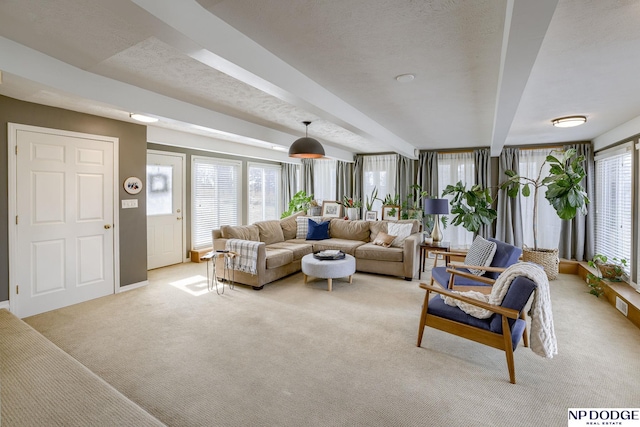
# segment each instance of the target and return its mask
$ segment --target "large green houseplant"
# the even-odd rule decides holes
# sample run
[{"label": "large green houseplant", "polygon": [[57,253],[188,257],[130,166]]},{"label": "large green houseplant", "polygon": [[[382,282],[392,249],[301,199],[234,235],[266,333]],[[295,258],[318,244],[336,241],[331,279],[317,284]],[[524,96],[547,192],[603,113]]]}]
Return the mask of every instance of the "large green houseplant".
[{"label": "large green houseplant", "polygon": [[456,226],[461,225],[467,230],[476,234],[482,225],[490,225],[497,217],[497,212],[492,207],[493,200],[491,196],[489,187],[484,189],[478,185],[474,185],[469,189],[460,181],[455,185],[448,185],[443,192],[442,196],[452,195],[453,196],[450,202],[451,208],[451,214],[454,215],[451,224]]},{"label": "large green houseplant", "polygon": [[[553,207],[560,218],[566,220],[574,218],[578,213],[586,214],[587,210],[586,206],[590,201],[582,187],[581,182],[586,174],[581,164],[584,160],[584,156],[576,156],[576,149],[569,149],[565,151],[555,150],[548,154],[538,173],[536,178],[522,176],[512,170],[506,170],[507,180],[502,183],[500,187],[506,190],[509,196],[515,198],[521,192],[523,196],[527,197],[533,194],[534,199],[533,208],[533,230],[534,248],[523,248],[523,259],[528,260],[542,264],[549,279],[556,279],[558,272],[558,248],[546,249],[538,248],[538,194],[542,188],[546,187],[545,197]],[[543,176],[544,168],[546,164],[550,165],[548,174]]]},{"label": "large green houseplant", "polygon": [[284,218],[293,214],[300,211],[304,211],[308,210],[311,205],[313,201],[313,195],[307,195],[305,191],[301,190],[295,194],[289,202],[288,207],[286,211],[282,213],[281,218]]}]

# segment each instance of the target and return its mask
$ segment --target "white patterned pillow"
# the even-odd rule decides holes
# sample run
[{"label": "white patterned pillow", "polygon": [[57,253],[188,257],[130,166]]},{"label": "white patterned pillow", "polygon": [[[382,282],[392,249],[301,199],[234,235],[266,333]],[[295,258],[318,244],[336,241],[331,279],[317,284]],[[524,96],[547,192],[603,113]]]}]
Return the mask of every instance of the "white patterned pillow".
[{"label": "white patterned pillow", "polygon": [[307,238],[308,228],[308,220],[310,219],[317,223],[322,222],[322,216],[314,216],[310,217],[304,216],[297,216],[296,219],[297,226],[296,231],[296,239],[301,239],[305,240]]},{"label": "white patterned pillow", "polygon": [[[479,266],[490,266],[496,251],[498,245],[494,242],[491,242],[478,235],[469,249],[465,258],[464,264]],[[484,274],[486,270],[469,269],[469,272],[475,275],[480,276]]]},{"label": "white patterned pillow", "polygon": [[387,226],[388,230],[388,234],[396,236],[396,237],[391,244],[391,246],[396,247],[403,247],[405,239],[411,235],[413,224],[409,223],[403,223],[389,222]]}]

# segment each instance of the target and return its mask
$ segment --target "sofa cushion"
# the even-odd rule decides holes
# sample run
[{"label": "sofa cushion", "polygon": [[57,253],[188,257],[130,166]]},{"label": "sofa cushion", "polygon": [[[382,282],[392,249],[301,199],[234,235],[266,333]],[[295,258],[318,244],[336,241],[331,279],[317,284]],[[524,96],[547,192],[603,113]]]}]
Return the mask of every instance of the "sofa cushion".
[{"label": "sofa cushion", "polygon": [[355,257],[358,259],[363,259],[380,261],[401,262],[403,261],[403,249],[391,247],[386,248],[372,243],[367,243],[355,249]]},{"label": "sofa cushion", "polygon": [[313,252],[313,248],[311,244],[300,241],[302,243],[295,243],[295,241],[284,241],[286,242],[275,243],[267,247],[270,249],[286,249],[292,251],[293,255],[293,260],[299,260],[304,256]]},{"label": "sofa cushion", "polygon": [[259,231],[258,227],[254,224],[250,225],[244,226],[235,226],[223,225],[220,229],[222,238],[231,239],[236,239],[256,241],[260,241]]},{"label": "sofa cushion", "polygon": [[324,240],[329,238],[329,227],[330,221],[324,221],[318,223],[310,219],[308,221],[308,227],[307,240]]},{"label": "sofa cushion", "polygon": [[308,219],[311,219],[316,222],[322,222],[322,217],[317,217],[297,216],[296,219],[297,226],[296,235],[296,239],[306,239],[308,231]]},{"label": "sofa cushion", "polygon": [[374,241],[377,236],[379,232],[384,231],[382,232],[388,233],[388,221],[384,220],[385,221],[370,221],[370,241]]},{"label": "sofa cushion", "polygon": [[330,234],[331,238],[336,238],[348,240],[357,240],[365,242],[369,242],[370,230],[369,221],[358,220],[331,219]]},{"label": "sofa cushion", "polygon": [[290,264],[293,260],[293,252],[287,249],[285,249],[266,247],[266,268],[269,269],[277,268],[286,265]]},{"label": "sofa cushion", "polygon": [[340,250],[345,253],[354,256],[356,248],[366,243],[361,241],[341,239],[330,238],[330,239],[318,241],[313,241],[313,250],[314,252],[326,250]]},{"label": "sofa cushion", "polygon": [[375,239],[372,243],[375,245],[381,246],[386,248],[390,247],[392,243],[397,236],[393,235],[390,235],[383,231],[380,231],[377,235]]},{"label": "sofa cushion", "polygon": [[395,222],[401,224],[412,224],[411,233],[412,234],[420,232],[421,228],[421,221],[416,219],[409,219],[405,220],[401,220]]},{"label": "sofa cushion", "polygon": [[396,236],[390,246],[397,247],[403,247],[405,239],[411,235],[413,225],[408,223],[392,223],[394,222],[388,224],[388,234]]},{"label": "sofa cushion", "polygon": [[274,243],[283,242],[284,238],[283,231],[280,225],[280,220],[270,220],[268,221],[264,221],[256,222],[255,224],[259,230],[259,235],[260,241],[264,242],[267,245]]},{"label": "sofa cushion", "polygon": [[304,214],[304,212],[300,211],[280,220],[280,225],[283,232],[284,240],[296,239],[297,223],[296,218]]}]

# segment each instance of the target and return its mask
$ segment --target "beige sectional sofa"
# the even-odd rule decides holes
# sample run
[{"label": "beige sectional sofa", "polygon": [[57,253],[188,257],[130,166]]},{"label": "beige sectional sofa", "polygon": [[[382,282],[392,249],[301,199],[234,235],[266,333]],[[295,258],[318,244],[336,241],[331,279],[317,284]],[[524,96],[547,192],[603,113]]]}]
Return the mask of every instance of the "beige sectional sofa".
[{"label": "beige sectional sofa", "polygon": [[[261,289],[266,284],[301,270],[301,260],[304,255],[327,249],[338,249],[355,257],[357,271],[403,277],[410,281],[416,274],[419,267],[420,221],[414,220],[401,220],[396,223],[411,223],[411,234],[402,242],[398,242],[400,247],[385,247],[372,243],[381,231],[387,232],[389,221],[367,221],[361,220],[353,221],[341,219],[313,217],[317,221],[330,221],[328,239],[320,240],[306,240],[302,235],[299,225],[304,221],[308,221],[308,217],[298,215],[279,220],[263,221],[247,226],[226,226],[213,230],[213,250],[226,250],[228,239],[249,240],[259,242],[257,249],[257,274],[251,274],[239,271],[234,272],[234,282],[252,286],[256,290]],[[216,258],[216,269],[220,277],[223,270],[223,258]]]}]

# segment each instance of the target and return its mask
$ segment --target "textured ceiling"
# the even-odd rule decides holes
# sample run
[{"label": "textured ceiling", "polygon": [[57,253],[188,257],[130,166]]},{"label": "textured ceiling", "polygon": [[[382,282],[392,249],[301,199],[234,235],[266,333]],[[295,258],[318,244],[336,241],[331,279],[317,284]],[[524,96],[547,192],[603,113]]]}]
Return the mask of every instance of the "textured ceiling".
[{"label": "textured ceiling", "polygon": [[[0,1],[0,70],[5,72],[0,94],[128,121],[128,111],[144,112],[161,118],[158,126],[200,134],[193,124],[216,130],[216,137],[238,142],[288,145],[305,131],[301,121],[313,120],[308,133],[324,142],[331,157],[350,159],[352,153],[397,152],[412,157],[416,149],[491,147],[495,156],[505,144],[513,145],[590,140],[640,115],[640,85],[635,84],[640,67],[640,3],[636,0],[597,1],[573,0],[432,0],[399,2],[395,0],[352,0],[344,2],[313,0],[110,0],[6,0]],[[588,124],[577,128],[558,130],[549,125],[552,118],[572,114],[588,115]],[[416,74],[412,83],[398,83],[393,77],[406,73]]]}]

